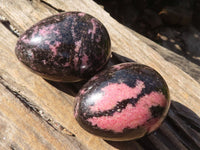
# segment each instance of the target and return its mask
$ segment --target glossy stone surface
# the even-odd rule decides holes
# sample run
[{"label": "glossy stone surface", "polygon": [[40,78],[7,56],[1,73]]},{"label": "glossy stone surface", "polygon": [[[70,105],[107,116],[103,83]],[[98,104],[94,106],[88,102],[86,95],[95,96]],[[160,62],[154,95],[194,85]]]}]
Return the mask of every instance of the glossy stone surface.
[{"label": "glossy stone surface", "polygon": [[88,14],[81,12],[66,12],[45,19],[34,25],[24,33],[20,37],[17,43],[15,51],[18,59],[30,69],[34,72],[49,80],[57,81],[70,82],[74,82],[89,78],[101,69],[102,69],[107,62],[111,54],[110,49],[111,45],[110,40],[108,33],[106,29],[101,22],[92,16]]},{"label": "glossy stone surface", "polygon": [[168,87],[166,83],[162,77],[153,69],[147,66],[135,63],[124,63],[113,66],[108,69],[103,71],[96,75],[87,82],[82,88],[76,98],[76,104],[74,110],[74,114],[76,119],[82,128],[93,134],[101,137],[108,140],[120,141],[136,139],[142,137],[147,134],[150,133],[158,128],[165,117],[168,111],[170,103]]}]

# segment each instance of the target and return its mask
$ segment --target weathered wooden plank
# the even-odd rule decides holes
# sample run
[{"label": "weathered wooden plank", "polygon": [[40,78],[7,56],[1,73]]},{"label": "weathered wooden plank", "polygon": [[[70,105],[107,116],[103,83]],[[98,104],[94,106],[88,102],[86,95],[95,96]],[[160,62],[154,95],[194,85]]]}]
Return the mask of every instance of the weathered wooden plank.
[{"label": "weathered wooden plank", "polygon": [[196,64],[192,62],[183,56],[180,55],[168,49],[163,47],[147,38],[128,28],[131,33],[137,37],[142,41],[145,43],[150,47],[157,52],[167,61],[177,66],[182,70],[188,74],[193,78],[199,83],[200,83],[200,78],[199,73],[200,75],[200,69],[199,65]]},{"label": "weathered wooden plank", "polygon": [[[65,1],[61,0],[56,1],[50,0],[44,0],[47,2],[54,6],[54,7],[68,11],[76,10],[81,11],[87,12],[93,15],[102,21],[107,28],[111,36],[112,44],[112,50],[118,53],[131,58],[136,61],[141,63],[146,64],[156,69],[166,79],[170,89],[172,99],[180,102],[192,109],[199,114],[200,113],[200,109],[196,107],[200,103],[199,99],[200,95],[200,92],[197,92],[200,86],[197,82],[175,66],[170,63],[166,61],[151,48],[147,45],[141,41],[131,33],[124,27],[117,22],[106,13],[101,7],[97,5],[91,0],[86,1],[82,0],[83,1],[76,0],[72,1],[68,0]],[[31,6],[27,7],[26,11],[20,11],[19,6],[17,7],[18,3],[14,3],[16,4],[12,7],[12,13],[11,10],[4,9],[3,14],[9,18],[17,17],[18,12],[23,13],[19,16],[23,16],[28,15],[28,18],[38,18],[33,21],[29,19],[28,23],[22,20],[17,22],[18,19],[11,21],[16,26],[20,26],[22,31],[23,31],[40,19],[44,18],[44,14],[42,10],[40,11],[35,10],[34,14],[27,10]],[[19,0],[19,4],[26,3],[22,1],[24,0]],[[33,10],[34,8],[30,9]]]},{"label": "weathered wooden plank", "polygon": [[1,3],[0,6],[1,12],[0,10],[0,15],[2,15],[7,18],[9,18],[9,20],[19,31],[21,33],[28,28],[33,24],[37,22],[41,19],[58,12],[53,9],[49,9],[46,5],[46,8],[45,5],[42,5],[36,1],[26,0],[20,0],[16,1],[8,0],[1,0],[0,3]]},{"label": "weathered wooden plank", "polygon": [[1,150],[5,149],[13,149],[17,150],[24,149],[38,149],[42,150],[47,149],[58,149],[69,150],[86,149],[77,141],[75,137],[63,135],[63,134],[58,132],[53,128],[52,128],[44,121],[39,118],[22,104],[18,98],[10,91],[9,91],[7,86],[1,83],[0,86],[0,140]]},{"label": "weathered wooden plank", "polygon": [[[60,91],[41,78],[35,75],[29,71],[21,65],[15,56],[14,51],[15,44],[18,39],[13,35],[4,27],[0,23],[0,28],[2,32],[0,34],[0,39],[1,43],[0,50],[2,52],[0,55],[0,69],[1,83],[10,88],[10,90],[25,98],[23,102],[31,108],[34,112],[45,120],[49,124],[55,128],[58,128],[55,126],[60,125],[62,129],[56,129],[61,133],[67,136],[72,132],[76,137],[76,140],[84,144],[87,148],[92,150],[95,149],[115,149],[101,139],[90,134],[85,131],[79,127],[74,118],[73,113],[73,97],[70,96]],[[35,124],[30,122],[29,125],[34,126]],[[67,131],[71,131],[70,133]]]},{"label": "weathered wooden plank", "polygon": [[[61,128],[57,128],[58,132],[63,134],[66,136],[71,133],[64,131],[69,130],[75,135],[77,140],[84,144],[89,149],[123,149],[122,147],[127,144],[126,149],[130,148],[141,149],[140,140],[138,145],[135,141],[127,142],[123,142],[121,144],[114,142],[106,142],[99,138],[93,136],[87,133],[79,127],[73,117],[73,97],[53,86],[44,80],[30,72],[19,63],[14,55],[14,49],[17,38],[9,32],[1,24],[0,26],[1,31],[0,36],[1,45],[0,43],[0,68],[1,84],[5,85],[12,91],[25,98],[25,104],[44,120],[55,128],[57,123],[58,123]],[[197,114],[199,115],[199,84],[196,82],[189,76],[173,65],[167,62],[149,47],[138,39],[125,28],[114,20],[100,7],[90,0],[82,0],[80,1],[76,0],[72,1],[70,0],[66,1],[60,0],[56,1],[45,0],[58,9],[69,10],[78,10],[87,12],[99,18],[107,27],[111,36],[112,44],[112,50],[127,57],[129,57],[139,62],[152,66],[162,74],[169,84],[172,99],[178,101],[193,110]],[[9,6],[9,8],[1,8],[0,14],[6,16],[12,24],[22,32],[40,19],[57,12],[49,8],[42,3],[38,9],[34,8],[33,4],[37,6],[41,3],[37,1],[30,2],[25,0],[19,0],[14,4]],[[148,139],[151,139],[151,143],[156,142],[158,137],[151,138],[152,134]],[[19,17],[20,21],[12,17],[17,17],[17,13],[24,17],[24,18]],[[160,143],[161,148],[166,147],[166,144]],[[63,84],[64,86],[75,86],[71,84]],[[28,124],[31,126],[33,125],[30,121]],[[13,1],[9,0],[7,1],[11,3]],[[48,14],[44,15],[47,10]],[[22,9],[26,6],[26,10]],[[59,89],[63,90],[63,87]]]},{"label": "weathered wooden plank", "polygon": [[56,1],[52,0],[42,0],[48,3],[57,8],[68,11],[77,10],[86,12],[98,18],[106,27],[111,37],[112,47],[112,51],[116,52],[124,56],[131,58],[136,61],[140,63],[146,64],[156,69],[166,80],[169,86],[171,94],[172,99],[181,103],[185,105],[191,109],[199,115],[200,115],[200,94],[199,90],[200,86],[196,81],[187,74],[174,65],[166,61],[156,52],[151,48],[136,37],[126,28],[120,24],[115,20],[99,6],[91,0],[72,0],[74,1],[66,0],[60,0]]}]

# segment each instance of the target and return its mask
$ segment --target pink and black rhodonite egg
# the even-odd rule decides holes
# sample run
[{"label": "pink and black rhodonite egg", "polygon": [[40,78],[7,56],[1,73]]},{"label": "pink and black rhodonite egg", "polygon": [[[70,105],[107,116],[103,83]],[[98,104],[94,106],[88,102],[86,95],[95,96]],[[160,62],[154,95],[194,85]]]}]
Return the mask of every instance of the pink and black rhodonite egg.
[{"label": "pink and black rhodonite egg", "polygon": [[113,66],[108,69],[103,71],[96,75],[87,82],[79,92],[78,96],[76,98],[76,103],[74,111],[75,117],[78,122],[82,128],[93,134],[101,137],[108,140],[112,140],[119,141],[135,139],[142,137],[158,128],[165,117],[168,111],[170,103],[168,87],[165,81],[158,72],[151,68],[147,66],[141,64],[133,63],[123,63]]},{"label": "pink and black rhodonite egg", "polygon": [[102,23],[91,15],[80,12],[67,12],[56,15],[50,17],[45,19],[34,25],[23,34],[20,37],[17,43],[15,51],[18,59],[30,69],[34,72],[49,80],[69,82],[74,82],[89,78],[95,74],[98,71],[104,67],[108,60],[110,56],[110,47],[111,45],[109,35],[106,29]]}]

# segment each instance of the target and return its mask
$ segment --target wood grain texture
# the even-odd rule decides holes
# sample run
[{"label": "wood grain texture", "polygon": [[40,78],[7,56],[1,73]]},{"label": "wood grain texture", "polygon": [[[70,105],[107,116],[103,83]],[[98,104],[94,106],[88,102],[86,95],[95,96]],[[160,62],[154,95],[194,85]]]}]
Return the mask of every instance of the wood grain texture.
[{"label": "wood grain texture", "polygon": [[[97,145],[102,145],[102,149],[109,145],[102,140],[89,134],[82,130],[76,122],[73,116],[73,98],[65,93],[61,92],[44,80],[28,71],[23,65],[19,63],[14,53],[14,49],[17,38],[12,36],[1,24],[1,28],[3,31],[0,35],[2,43],[1,48],[2,52],[0,56],[1,61],[0,64],[0,69],[1,83],[8,87],[12,91],[18,93],[20,96],[25,98],[25,102],[34,112],[40,116],[45,120],[47,120],[50,125],[54,127],[59,122],[65,129],[70,131],[77,136],[79,140],[91,149],[97,149]],[[67,136],[69,132],[66,132],[61,129],[59,132]],[[98,144],[96,145],[92,143],[94,142]]]},{"label": "wood grain texture", "polygon": [[191,109],[195,111],[200,116],[200,110],[198,106],[200,106],[200,94],[199,90],[200,86],[196,81],[187,74],[174,65],[164,60],[159,54],[146,44],[133,35],[129,30],[112,18],[111,18],[109,14],[103,10],[100,6],[96,5],[96,3],[91,0],[84,1],[76,0],[70,0],[66,1],[60,0],[56,1],[52,0],[43,0],[46,2],[59,9],[69,11],[83,11],[88,13],[98,18],[106,27],[111,37],[112,51],[116,52],[121,55],[131,58],[135,61],[148,65],[154,68],[164,77],[168,84],[170,89],[171,94],[171,98],[187,106]]},{"label": "wood grain texture", "polygon": [[200,75],[200,69],[199,65],[192,62],[183,56],[180,55],[164,47],[163,47],[140,34],[128,28],[131,33],[135,36],[139,38],[139,39],[150,47],[157,52],[167,61],[177,66],[183,71],[190,75],[193,78],[199,83],[200,83],[200,78],[199,73]]},{"label": "wood grain texture", "polygon": [[30,112],[30,110],[26,109],[23,105],[16,97],[11,91],[9,94],[7,87],[6,87],[1,84],[0,87],[0,100],[1,98],[0,105],[0,134],[0,145],[5,148],[1,148],[3,149],[17,149],[15,150],[22,149],[61,149],[66,150],[66,149],[70,150],[75,149],[73,150],[80,149],[85,149],[82,145],[75,140],[75,137],[69,136],[67,137],[58,132],[52,128],[49,128],[49,126],[46,122],[41,120],[37,116]]},{"label": "wood grain texture", "polygon": [[[122,55],[141,63],[146,64],[156,69],[166,80],[169,86],[171,94],[171,99],[192,110],[195,114],[185,113],[185,118],[178,118],[179,113],[174,110],[181,108],[177,111],[183,112],[183,107],[178,107],[176,104],[171,111],[172,112],[161,127],[159,131],[138,141],[120,142],[111,142],[105,141],[86,132],[77,124],[73,116],[73,109],[74,97],[69,95],[75,95],[81,85],[67,84],[60,84],[52,82],[48,82],[26,69],[16,58],[14,52],[17,37],[13,34],[0,23],[0,85],[1,97],[0,113],[2,134],[0,136],[0,146],[4,149],[12,148],[19,149],[89,149],[93,150],[118,149],[144,149],[148,148],[148,143],[152,144],[152,149],[170,149],[170,145],[173,145],[173,141],[170,142],[170,138],[174,138],[177,141],[179,141],[178,148],[199,148],[197,139],[191,137],[191,133],[199,136],[199,118],[194,115],[200,115],[200,85],[192,78],[187,74],[175,66],[165,60],[156,52],[146,44],[133,35],[129,30],[117,22],[112,18],[99,6],[91,0],[46,0],[42,1],[34,0],[21,0],[17,1],[7,0],[8,7],[4,7],[0,3],[0,15],[5,16],[13,26],[17,28],[21,33],[38,21],[46,17],[59,12],[63,10],[68,11],[72,11],[76,10],[86,12],[96,17],[101,20],[108,30],[111,37],[112,45],[112,51],[115,52],[113,56],[113,62],[117,63],[129,61],[130,60],[119,56]],[[186,140],[190,138],[193,145],[187,145]],[[181,138],[181,133],[177,133],[176,128],[185,134]],[[188,123],[192,124],[194,128],[190,129],[187,125]],[[10,137],[5,140],[5,135]],[[187,120],[192,116],[194,117],[190,120]],[[182,122],[182,125],[177,123]],[[9,134],[6,131],[8,128]],[[167,132],[170,135],[166,136]],[[175,120],[179,119],[179,122]]]}]

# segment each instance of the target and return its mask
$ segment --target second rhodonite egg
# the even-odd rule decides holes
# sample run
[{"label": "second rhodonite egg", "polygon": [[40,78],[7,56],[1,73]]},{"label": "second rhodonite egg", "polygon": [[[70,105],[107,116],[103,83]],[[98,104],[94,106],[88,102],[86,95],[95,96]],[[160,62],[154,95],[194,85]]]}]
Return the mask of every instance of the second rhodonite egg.
[{"label": "second rhodonite egg", "polygon": [[18,58],[22,63],[26,65],[29,69],[43,77],[47,79],[55,81],[70,82],[74,82],[89,78],[104,67],[108,60],[110,56],[110,40],[109,35],[105,27],[99,20],[92,16],[88,14],[81,12],[67,12],[52,16],[41,21],[34,25],[22,34],[19,39],[17,43],[15,51]]},{"label": "second rhodonite egg", "polygon": [[135,63],[122,63],[124,64],[119,64],[105,70],[96,75],[87,82],[82,88],[76,98],[75,117],[78,122],[82,128],[93,134],[101,137],[108,140],[120,141],[127,140],[136,139],[141,137],[156,130],[160,126],[166,115],[168,111],[170,103],[168,86],[165,81],[159,73],[152,68],[147,66]]}]

